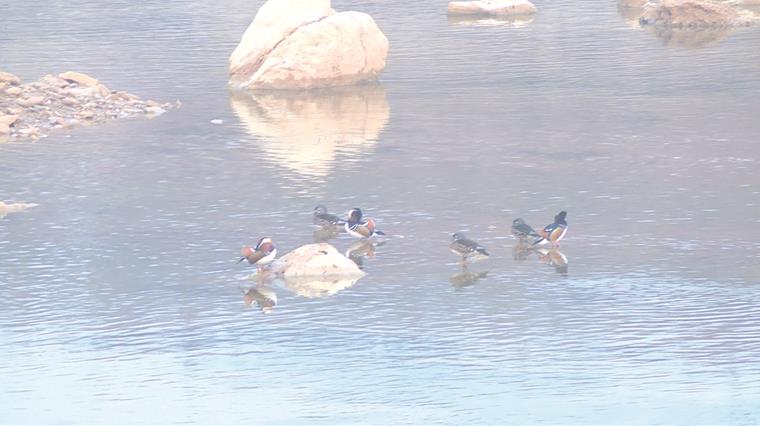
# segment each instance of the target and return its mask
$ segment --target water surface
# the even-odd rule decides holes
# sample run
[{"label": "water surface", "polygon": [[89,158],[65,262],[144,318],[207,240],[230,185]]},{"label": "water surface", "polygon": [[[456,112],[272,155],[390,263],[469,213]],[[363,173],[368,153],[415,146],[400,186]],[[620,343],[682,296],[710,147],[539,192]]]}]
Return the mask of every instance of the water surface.
[{"label": "water surface", "polygon": [[[536,2],[540,11],[532,22],[464,22],[446,17],[445,2],[335,1],[334,8],[370,12],[391,41],[387,68],[377,85],[304,93],[239,96],[226,89],[226,59],[262,2],[119,1],[81,0],[32,6],[9,4],[0,43],[1,68],[26,80],[70,69],[90,73],[112,88],[166,101],[181,100],[183,106],[153,120],[131,119],[54,135],[38,141],[0,143],[0,200],[35,202],[41,206],[0,219],[0,381],[0,423],[501,424],[505,423],[756,424],[760,422],[759,228],[760,26],[688,42],[633,28],[614,2],[582,7],[570,2]],[[367,276],[347,288],[310,288],[247,280],[252,269],[235,263],[239,247],[269,234],[283,253],[314,239],[310,211],[319,202],[339,213],[359,205],[391,236],[362,260]],[[542,227],[562,208],[569,212],[570,231],[558,252],[519,257],[508,229],[515,216]],[[451,232],[463,231],[490,249],[491,258],[462,271],[447,246]],[[343,252],[355,242],[342,236],[331,242]],[[258,305],[273,305],[272,313],[264,315]]]}]

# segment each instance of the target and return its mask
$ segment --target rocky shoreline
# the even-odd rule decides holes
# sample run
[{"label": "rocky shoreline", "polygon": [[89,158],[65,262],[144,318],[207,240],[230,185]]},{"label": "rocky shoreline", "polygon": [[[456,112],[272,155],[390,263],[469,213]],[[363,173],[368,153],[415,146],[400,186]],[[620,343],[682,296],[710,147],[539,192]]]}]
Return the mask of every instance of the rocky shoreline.
[{"label": "rocky shoreline", "polygon": [[143,115],[158,116],[176,104],[158,102],[150,100],[141,100],[138,96],[122,91],[112,91],[96,79],[85,74],[70,71],[56,75],[47,75],[34,82],[23,84],[19,78],[12,74],[0,71],[0,137],[35,139],[48,136],[51,131],[98,123],[113,119],[131,117]]}]

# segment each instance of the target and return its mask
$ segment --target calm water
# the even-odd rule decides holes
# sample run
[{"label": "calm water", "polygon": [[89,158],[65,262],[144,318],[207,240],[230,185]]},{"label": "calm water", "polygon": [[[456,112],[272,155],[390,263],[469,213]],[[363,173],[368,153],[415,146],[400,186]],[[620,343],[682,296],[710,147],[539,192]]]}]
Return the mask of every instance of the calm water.
[{"label": "calm water", "polygon": [[[120,121],[39,140],[0,144],[0,200],[40,203],[39,207],[0,219],[0,423],[502,424],[507,423],[760,424],[760,26],[690,39],[655,34],[632,27],[613,1],[580,7],[571,1],[535,1],[540,11],[533,22],[501,24],[447,20],[445,2],[335,1],[334,8],[370,12],[390,39],[391,52],[379,85],[309,93],[231,96],[226,89],[226,59],[262,2],[130,1],[77,0],[30,5],[19,1],[5,5],[0,47],[0,67],[27,80],[70,69],[90,73],[113,88],[184,105],[158,118]],[[250,268],[236,263],[239,246],[272,235],[282,253],[313,240],[310,211],[319,202],[339,213],[359,205],[391,236],[363,261],[367,276],[348,288],[249,281]],[[508,226],[517,215],[540,227],[561,209],[569,210],[570,231],[561,248],[563,255],[516,257]],[[462,272],[447,247],[450,233],[464,231],[490,249],[493,257]],[[344,236],[331,242],[343,252],[354,242]],[[277,302],[268,316],[257,307]]]}]

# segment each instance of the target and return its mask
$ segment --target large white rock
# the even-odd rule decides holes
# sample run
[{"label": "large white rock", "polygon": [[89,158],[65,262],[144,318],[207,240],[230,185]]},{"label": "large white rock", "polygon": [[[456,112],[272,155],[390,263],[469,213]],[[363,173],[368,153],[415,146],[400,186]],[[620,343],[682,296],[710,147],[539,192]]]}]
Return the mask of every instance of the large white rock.
[{"label": "large white rock", "polygon": [[259,11],[229,59],[230,81],[231,86],[238,89],[297,89],[348,85],[375,79],[384,68],[388,50],[388,40],[369,15],[358,12],[347,12],[335,13],[330,7],[330,2],[323,0],[269,0]]},{"label": "large white rock", "polygon": [[479,1],[453,1],[448,3],[448,13],[453,14],[478,15],[497,15],[501,16],[510,15],[526,15],[536,13],[536,8],[534,4],[527,0],[483,0]]},{"label": "large white rock", "polygon": [[229,68],[232,78],[243,78],[247,75],[252,75],[275,46],[300,27],[324,18],[334,13],[328,0],[270,0],[259,9],[253,21],[244,33],[240,42],[229,58]]},{"label": "large white rock", "polygon": [[331,245],[327,243],[319,243],[301,246],[280,258],[272,268],[277,273],[281,274],[286,280],[302,278],[313,279],[358,279],[366,274],[352,261],[339,252]]}]

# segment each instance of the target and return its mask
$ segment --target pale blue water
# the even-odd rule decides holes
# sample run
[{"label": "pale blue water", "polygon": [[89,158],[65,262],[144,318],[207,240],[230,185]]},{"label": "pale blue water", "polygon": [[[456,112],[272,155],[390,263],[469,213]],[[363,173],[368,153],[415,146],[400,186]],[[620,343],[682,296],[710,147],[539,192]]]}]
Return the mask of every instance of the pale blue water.
[{"label": "pale blue water", "polygon": [[[39,203],[38,207],[0,219],[0,422],[6,424],[74,423],[333,424],[751,424],[760,423],[760,231],[760,121],[760,27],[743,28],[701,47],[664,43],[652,33],[630,27],[613,2],[592,5],[536,1],[540,13],[526,26],[483,26],[448,22],[444,2],[334,2],[335,9],[370,12],[390,40],[391,54],[378,86],[244,99],[229,96],[226,86],[226,59],[262,2],[141,1],[78,2],[6,5],[0,44],[0,68],[28,80],[70,69],[90,73],[110,87],[165,101],[181,100],[183,106],[153,120],[134,119],[57,134],[38,141],[0,143],[0,200]],[[267,283],[260,293],[276,296],[276,307],[265,316],[253,301],[247,308],[242,292],[257,284],[245,278],[253,269],[236,263],[239,247],[269,234],[283,253],[313,240],[310,211],[319,202],[339,213],[360,205],[391,236],[363,263],[368,276],[336,292]],[[517,215],[540,227],[562,209],[568,210],[569,232],[560,249],[568,261],[566,274],[535,254],[524,260],[514,259],[509,226]],[[493,256],[462,274],[447,246],[450,234],[461,230],[487,247]],[[331,242],[343,252],[354,242],[343,236]]]}]

